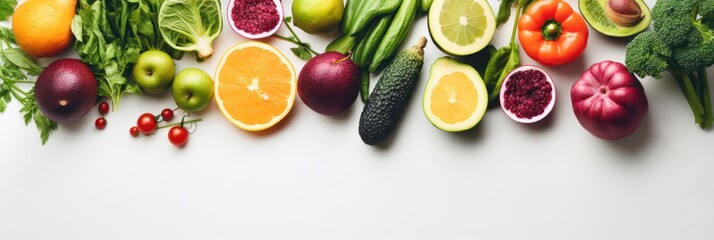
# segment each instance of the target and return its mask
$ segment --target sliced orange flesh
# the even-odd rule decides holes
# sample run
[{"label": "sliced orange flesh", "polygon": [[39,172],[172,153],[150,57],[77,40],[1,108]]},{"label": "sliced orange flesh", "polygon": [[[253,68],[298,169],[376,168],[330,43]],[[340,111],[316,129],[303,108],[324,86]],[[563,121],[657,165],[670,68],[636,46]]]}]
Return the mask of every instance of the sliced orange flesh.
[{"label": "sliced orange flesh", "polygon": [[217,66],[216,75],[215,93],[218,106],[228,120],[240,128],[251,131],[263,130],[276,124],[288,114],[294,103],[296,92],[296,76],[294,68],[284,55],[271,46],[258,42],[247,42],[236,45],[226,52]]},{"label": "sliced orange flesh", "polygon": [[461,72],[454,72],[454,73],[443,76],[436,85],[431,96],[431,110],[433,114],[445,123],[452,124],[462,122],[468,119],[475,111],[478,105],[478,93],[474,85],[467,75]]}]

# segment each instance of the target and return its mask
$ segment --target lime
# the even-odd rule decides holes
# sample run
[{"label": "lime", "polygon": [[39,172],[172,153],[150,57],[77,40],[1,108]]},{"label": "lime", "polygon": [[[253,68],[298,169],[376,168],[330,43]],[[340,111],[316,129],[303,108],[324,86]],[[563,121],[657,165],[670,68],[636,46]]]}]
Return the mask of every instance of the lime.
[{"label": "lime", "polygon": [[343,0],[295,0],[292,5],[292,11],[295,25],[310,34],[318,34],[330,32],[338,26],[342,19],[344,9]]},{"label": "lime", "polygon": [[482,49],[490,42],[494,35],[496,28],[496,23],[494,14],[489,4],[486,0],[434,0],[431,5],[428,15],[428,25],[431,36],[437,46],[445,52],[449,54],[464,56],[475,53]]}]

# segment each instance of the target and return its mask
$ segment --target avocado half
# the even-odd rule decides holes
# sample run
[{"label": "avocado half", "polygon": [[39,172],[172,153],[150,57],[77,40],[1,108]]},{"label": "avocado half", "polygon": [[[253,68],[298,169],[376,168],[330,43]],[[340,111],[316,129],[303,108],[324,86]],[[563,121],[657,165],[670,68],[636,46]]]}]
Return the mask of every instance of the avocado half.
[{"label": "avocado half", "polygon": [[590,26],[597,31],[605,35],[615,37],[626,37],[634,35],[647,29],[651,22],[651,13],[649,7],[641,0],[633,0],[639,5],[643,15],[643,17],[641,21],[635,25],[630,27],[624,27],[616,24],[607,17],[606,12],[607,0],[578,0],[579,8],[581,13]]}]

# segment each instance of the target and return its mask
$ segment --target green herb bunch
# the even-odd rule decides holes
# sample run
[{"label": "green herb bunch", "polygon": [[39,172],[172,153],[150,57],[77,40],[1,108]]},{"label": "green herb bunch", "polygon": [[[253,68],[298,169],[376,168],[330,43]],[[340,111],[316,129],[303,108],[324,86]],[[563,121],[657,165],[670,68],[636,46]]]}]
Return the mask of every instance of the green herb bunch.
[{"label": "green herb bunch", "polygon": [[40,133],[42,144],[46,143],[49,137],[50,132],[58,128],[57,123],[43,115],[39,109],[34,96],[34,91],[33,87],[22,87],[21,84],[27,84],[33,86],[35,82],[28,79],[27,75],[32,76],[37,76],[44,70],[36,63],[34,59],[15,46],[15,41],[11,29],[2,27],[0,30],[0,60],[2,63],[0,70],[0,114],[7,109],[7,105],[14,99],[23,105],[20,111],[23,115],[25,124],[29,125],[30,122],[34,122]]}]

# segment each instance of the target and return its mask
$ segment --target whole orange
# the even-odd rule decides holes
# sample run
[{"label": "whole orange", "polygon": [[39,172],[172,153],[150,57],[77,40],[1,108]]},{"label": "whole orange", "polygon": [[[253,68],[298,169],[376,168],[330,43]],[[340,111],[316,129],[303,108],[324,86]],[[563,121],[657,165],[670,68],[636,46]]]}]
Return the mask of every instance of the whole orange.
[{"label": "whole orange", "polygon": [[23,51],[36,58],[40,58],[52,56],[59,54],[71,44],[73,40],[73,36],[71,32],[71,24],[75,14],[76,0],[27,0],[19,5],[16,9],[12,17],[12,30],[18,45]]}]

